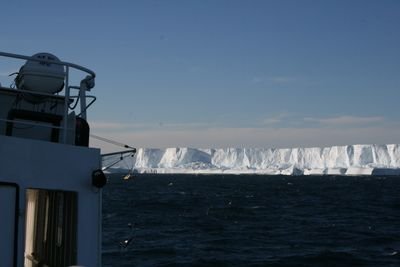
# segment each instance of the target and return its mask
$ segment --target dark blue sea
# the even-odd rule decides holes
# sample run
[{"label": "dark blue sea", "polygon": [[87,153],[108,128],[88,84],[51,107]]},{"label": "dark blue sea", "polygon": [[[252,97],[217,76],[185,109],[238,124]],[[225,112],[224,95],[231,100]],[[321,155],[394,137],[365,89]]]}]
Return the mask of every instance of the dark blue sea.
[{"label": "dark blue sea", "polygon": [[306,177],[235,175],[141,175],[129,180],[122,180],[123,175],[115,174],[109,176],[109,184],[105,187],[103,197],[103,266],[299,266],[400,266],[400,177]]}]

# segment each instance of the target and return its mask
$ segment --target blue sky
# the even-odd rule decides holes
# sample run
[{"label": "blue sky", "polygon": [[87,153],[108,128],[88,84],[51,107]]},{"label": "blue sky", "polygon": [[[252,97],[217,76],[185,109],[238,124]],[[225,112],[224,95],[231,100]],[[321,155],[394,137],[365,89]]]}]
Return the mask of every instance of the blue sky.
[{"label": "blue sky", "polygon": [[[0,19],[1,51],[30,55],[42,51],[51,52],[63,60],[80,64],[93,69],[98,75],[93,93],[99,98],[89,115],[93,133],[140,147],[280,147],[337,145],[361,143],[400,143],[400,120],[398,103],[400,98],[400,1],[369,1],[234,1],[193,1],[178,1],[9,1],[3,4]],[[7,84],[6,73],[12,69],[0,65],[0,83]],[[94,141],[94,145],[110,149]]]}]

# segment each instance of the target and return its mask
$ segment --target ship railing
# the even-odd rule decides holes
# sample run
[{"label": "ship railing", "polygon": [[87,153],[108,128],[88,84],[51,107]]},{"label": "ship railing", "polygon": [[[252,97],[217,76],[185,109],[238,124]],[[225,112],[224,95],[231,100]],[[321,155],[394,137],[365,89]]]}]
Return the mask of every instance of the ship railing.
[{"label": "ship railing", "polygon": [[[80,113],[77,115],[83,119],[87,120],[87,109],[96,101],[96,97],[92,95],[87,95],[87,92],[93,88],[96,75],[92,70],[73,63],[61,61],[55,61],[16,54],[3,52],[0,51],[0,56],[2,57],[33,61],[42,62],[50,64],[63,65],[65,69],[64,87],[63,88],[64,94],[63,121],[63,125],[59,127],[51,126],[53,128],[60,128],[63,134],[62,143],[67,143],[68,127],[68,119],[69,111],[76,108],[76,104],[72,107],[69,105],[74,98],[77,104],[80,100]],[[88,75],[81,80],[79,86],[75,85],[70,85],[70,70],[73,69],[86,73]],[[18,92],[24,93],[28,93],[32,95],[52,97],[63,96],[61,95],[56,95],[39,92],[30,91],[18,89]],[[71,89],[77,89],[79,94],[75,96],[71,95]],[[18,124],[30,124],[27,122],[18,120]],[[35,123],[36,126],[48,126],[47,124]],[[0,121],[8,122],[11,120],[0,118]],[[92,101],[87,102],[88,97]]]}]

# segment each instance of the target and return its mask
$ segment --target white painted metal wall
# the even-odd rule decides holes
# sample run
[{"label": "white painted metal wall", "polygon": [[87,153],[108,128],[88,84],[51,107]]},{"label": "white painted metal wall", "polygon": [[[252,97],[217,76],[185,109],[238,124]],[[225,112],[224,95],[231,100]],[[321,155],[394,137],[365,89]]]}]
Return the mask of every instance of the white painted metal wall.
[{"label": "white painted metal wall", "polygon": [[0,185],[0,256],[1,266],[13,266],[14,250],[14,237],[15,211],[16,189],[10,186]]},{"label": "white painted metal wall", "polygon": [[[78,209],[77,244],[78,248],[77,265],[86,266],[101,266],[101,190],[92,186],[91,176],[93,171],[101,168],[101,161],[100,150],[91,148],[82,147],[5,136],[0,136],[0,153],[2,157],[0,163],[0,181],[16,183],[20,186],[19,200],[20,198],[18,254],[18,267],[24,266],[25,232],[26,223],[30,221],[25,217],[26,209],[26,190],[30,188],[73,191],[78,193]],[[1,205],[1,221],[3,221],[3,212],[9,218],[15,218],[9,214],[13,208],[5,205]],[[11,203],[7,200],[13,197],[11,193],[1,191],[0,196],[5,199],[1,199],[0,203]],[[4,240],[2,232],[0,240]],[[4,228],[11,227],[8,223]]]}]

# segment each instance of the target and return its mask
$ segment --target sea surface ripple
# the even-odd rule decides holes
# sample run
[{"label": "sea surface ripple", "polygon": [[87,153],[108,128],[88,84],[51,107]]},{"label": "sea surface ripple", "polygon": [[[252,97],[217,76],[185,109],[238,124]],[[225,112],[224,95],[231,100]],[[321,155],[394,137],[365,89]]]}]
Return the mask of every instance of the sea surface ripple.
[{"label": "sea surface ripple", "polygon": [[113,174],[103,192],[103,266],[294,266],[400,266],[400,177],[368,177],[302,176],[298,177],[243,175],[141,175],[129,180],[122,180],[123,175]]}]

